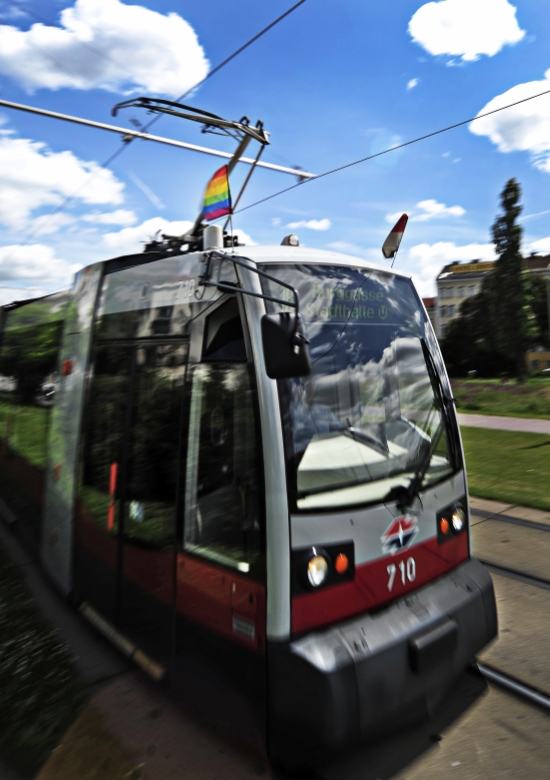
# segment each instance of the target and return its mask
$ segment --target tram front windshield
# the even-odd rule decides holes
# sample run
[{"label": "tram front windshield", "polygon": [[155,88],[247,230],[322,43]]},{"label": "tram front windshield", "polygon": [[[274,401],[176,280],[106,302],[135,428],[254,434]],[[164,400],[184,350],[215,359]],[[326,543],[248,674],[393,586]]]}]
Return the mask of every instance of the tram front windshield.
[{"label": "tram front windshield", "polygon": [[[312,369],[311,376],[278,381],[291,503],[297,511],[326,510],[389,500],[411,485],[419,473],[425,472],[420,489],[446,478],[454,471],[452,433],[446,427],[436,373],[442,369],[435,339],[411,281],[385,272],[341,266],[270,264],[261,268],[298,289],[302,314],[310,347]],[[264,292],[287,299],[289,291],[276,284],[263,280]],[[281,310],[279,305],[269,304],[270,311]]]}]

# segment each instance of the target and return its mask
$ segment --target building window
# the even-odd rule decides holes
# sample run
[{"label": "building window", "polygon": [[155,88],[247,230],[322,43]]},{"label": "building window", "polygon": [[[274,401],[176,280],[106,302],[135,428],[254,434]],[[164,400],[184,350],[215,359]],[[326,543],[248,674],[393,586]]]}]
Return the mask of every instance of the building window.
[{"label": "building window", "polygon": [[440,309],[441,316],[443,316],[443,317],[447,316],[447,307],[445,306],[441,306]]},{"label": "building window", "polygon": [[537,371],[539,368],[539,361],[538,359],[534,359],[531,361],[532,369],[532,370]]},{"label": "building window", "polygon": [[468,289],[468,293],[470,296],[476,294],[476,289],[475,285],[471,285]]},{"label": "building window", "polygon": [[454,316],[455,312],[455,306],[453,305],[449,305],[447,308],[447,313],[450,317]]},{"label": "building window", "polygon": [[464,298],[464,288],[465,287],[462,286],[458,287],[458,297],[462,298],[463,296]]}]

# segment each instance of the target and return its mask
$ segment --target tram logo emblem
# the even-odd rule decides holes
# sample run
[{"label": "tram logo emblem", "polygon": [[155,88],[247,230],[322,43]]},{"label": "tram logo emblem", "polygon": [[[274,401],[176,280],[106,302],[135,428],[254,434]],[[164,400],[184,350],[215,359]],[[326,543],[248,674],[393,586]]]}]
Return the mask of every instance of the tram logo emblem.
[{"label": "tram logo emblem", "polygon": [[394,519],[381,537],[382,549],[385,554],[391,553],[392,555],[408,547],[418,532],[417,518],[413,517],[407,515]]}]

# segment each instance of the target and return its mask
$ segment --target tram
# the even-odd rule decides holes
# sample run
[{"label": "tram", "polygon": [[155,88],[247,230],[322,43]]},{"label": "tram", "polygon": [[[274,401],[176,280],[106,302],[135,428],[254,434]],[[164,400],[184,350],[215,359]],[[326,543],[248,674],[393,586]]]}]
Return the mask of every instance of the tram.
[{"label": "tram", "polygon": [[[409,275],[345,254],[301,247],[295,235],[274,246],[242,246],[213,224],[183,241],[152,242],[143,253],[100,262],[78,272],[71,291],[2,307],[0,339],[0,489],[55,585],[106,635],[158,679],[175,680],[189,659],[209,660],[244,700],[274,760],[296,766],[325,750],[337,750],[431,712],[476,653],[497,635],[497,618],[491,577],[471,553],[468,493],[463,451],[449,383],[435,334]],[[40,401],[45,385],[55,397],[48,405]]]}]

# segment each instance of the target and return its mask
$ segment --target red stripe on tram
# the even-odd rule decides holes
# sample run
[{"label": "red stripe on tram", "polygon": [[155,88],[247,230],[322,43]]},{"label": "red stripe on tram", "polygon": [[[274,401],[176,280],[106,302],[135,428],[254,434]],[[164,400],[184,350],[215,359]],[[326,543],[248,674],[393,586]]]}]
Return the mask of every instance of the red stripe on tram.
[{"label": "red stripe on tram", "polygon": [[354,580],[313,592],[297,595],[292,598],[292,634],[329,625],[385,604],[436,579],[468,558],[468,537],[465,532],[460,535],[440,545],[435,537],[394,555],[386,555],[368,563],[357,565]]}]

